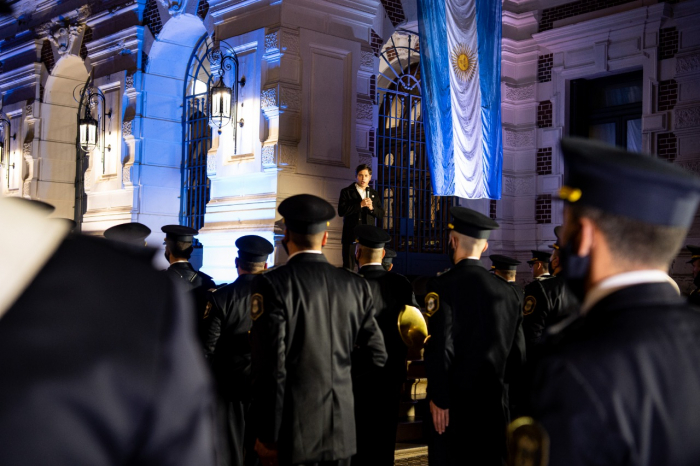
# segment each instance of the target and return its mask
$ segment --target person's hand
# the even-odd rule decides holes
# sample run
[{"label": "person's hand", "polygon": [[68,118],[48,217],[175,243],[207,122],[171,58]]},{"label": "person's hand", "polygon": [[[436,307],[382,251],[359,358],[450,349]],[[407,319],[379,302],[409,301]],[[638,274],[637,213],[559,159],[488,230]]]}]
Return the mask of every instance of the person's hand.
[{"label": "person's hand", "polygon": [[449,424],[449,409],[445,409],[439,408],[431,399],[430,404],[430,410],[432,415],[433,423],[435,429],[439,434],[443,434]]},{"label": "person's hand", "polygon": [[372,200],[369,198],[364,198],[361,202],[361,207],[366,207],[372,209],[373,209],[373,207]]},{"label": "person's hand", "polygon": [[256,438],[255,450],[259,457],[261,462],[262,466],[278,466],[278,451],[275,445],[266,445]]}]

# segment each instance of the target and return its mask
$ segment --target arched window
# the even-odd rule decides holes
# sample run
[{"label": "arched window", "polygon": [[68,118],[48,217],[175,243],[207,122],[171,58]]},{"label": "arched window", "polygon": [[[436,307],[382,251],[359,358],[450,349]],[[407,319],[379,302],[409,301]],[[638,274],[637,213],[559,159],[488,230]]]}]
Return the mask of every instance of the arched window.
[{"label": "arched window", "polygon": [[[234,51],[221,42],[220,47],[221,53],[217,54],[217,48],[211,36],[204,35],[195,48],[189,63],[186,77],[183,107],[183,132],[182,181],[180,223],[198,230],[204,226],[206,206],[210,199],[210,180],[207,174],[207,155],[212,146],[212,130],[209,120],[209,91],[219,77],[218,70],[223,69],[230,74],[229,79],[237,83],[237,61]],[[222,67],[221,54],[232,56],[231,66]],[[232,109],[237,107],[237,84],[232,95]],[[235,130],[233,134],[235,144]]]},{"label": "arched window", "polygon": [[406,255],[399,268],[399,272],[410,275],[423,273],[417,258],[419,254],[442,254],[446,252],[447,238],[447,224],[449,220],[449,207],[455,204],[455,198],[433,196],[425,142],[421,108],[420,67],[416,36],[408,35],[407,45],[397,46],[392,38],[380,57],[380,82],[388,83],[378,87],[379,120],[376,146],[378,162],[377,189],[382,192],[385,209],[384,227],[392,237],[391,247]]}]

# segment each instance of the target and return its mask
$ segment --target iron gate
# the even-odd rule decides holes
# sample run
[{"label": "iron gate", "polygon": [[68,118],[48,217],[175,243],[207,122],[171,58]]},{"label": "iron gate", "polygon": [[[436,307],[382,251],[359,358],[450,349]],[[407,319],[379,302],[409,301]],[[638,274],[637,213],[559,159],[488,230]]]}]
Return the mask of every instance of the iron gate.
[{"label": "iron gate", "polygon": [[377,152],[378,162],[377,189],[382,195],[385,208],[384,228],[392,237],[391,244],[398,254],[397,267],[399,272],[409,275],[418,275],[433,272],[426,269],[426,264],[435,262],[437,269],[441,269],[446,257],[434,257],[446,253],[449,216],[449,207],[455,204],[455,197],[437,197],[432,195],[431,176],[429,170],[421,108],[420,69],[417,37],[409,34],[407,46],[397,46],[392,38],[380,57],[380,76],[386,87],[377,87],[379,114],[377,134]]}]

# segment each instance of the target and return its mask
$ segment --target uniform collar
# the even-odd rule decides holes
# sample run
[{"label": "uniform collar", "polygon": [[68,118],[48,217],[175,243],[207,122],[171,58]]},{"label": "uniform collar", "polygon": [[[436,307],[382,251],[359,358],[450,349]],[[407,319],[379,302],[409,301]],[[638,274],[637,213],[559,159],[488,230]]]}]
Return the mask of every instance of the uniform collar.
[{"label": "uniform collar", "polygon": [[288,261],[292,260],[293,258],[304,254],[308,254],[323,255],[323,252],[318,250],[305,250],[301,251],[298,251],[294,253],[288,257]]},{"label": "uniform collar", "polygon": [[585,296],[581,309],[581,314],[585,314],[599,302],[608,296],[622,289],[641,284],[656,283],[667,283],[674,287],[679,296],[681,294],[677,284],[665,272],[658,270],[640,270],[638,271],[626,272],[609,277],[596,284]]}]

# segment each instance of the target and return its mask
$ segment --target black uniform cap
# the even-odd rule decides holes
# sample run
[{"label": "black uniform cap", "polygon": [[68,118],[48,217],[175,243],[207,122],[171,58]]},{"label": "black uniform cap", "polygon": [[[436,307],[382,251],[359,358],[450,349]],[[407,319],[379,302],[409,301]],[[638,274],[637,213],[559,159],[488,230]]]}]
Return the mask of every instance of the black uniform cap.
[{"label": "black uniform cap", "polygon": [[567,202],[592,207],[608,213],[650,224],[674,227],[690,227],[700,200],[700,179],[689,172],[653,156],[634,153],[596,141],[577,138],[566,138],[560,141],[567,173],[564,185],[560,190],[559,197]]},{"label": "black uniform cap", "polygon": [[532,254],[532,259],[526,262],[529,264],[533,264],[538,261],[545,262],[549,262],[551,255],[551,253],[543,251],[535,250],[531,250]]},{"label": "black uniform cap", "polygon": [[454,206],[449,210],[453,217],[452,223],[448,224],[448,228],[462,234],[478,239],[488,239],[490,235],[491,231],[499,228],[499,224],[490,218],[474,210],[459,206]]},{"label": "black uniform cap", "polygon": [[357,225],[354,229],[354,234],[361,245],[373,249],[382,249],[391,239],[390,235],[382,229],[373,225]]},{"label": "black uniform cap", "polygon": [[386,262],[391,263],[393,259],[397,257],[397,254],[395,250],[389,248],[385,248],[385,254],[383,262]]},{"label": "black uniform cap", "polygon": [[700,259],[700,246],[688,245],[686,247],[691,253],[691,258],[687,263],[691,264],[696,260]]},{"label": "black uniform cap", "polygon": [[325,231],[329,225],[329,221],[335,217],[335,210],[331,204],[319,197],[308,194],[302,194],[289,197],[282,202],[278,208],[278,212],[284,217],[285,227],[290,231],[302,234],[313,234]]},{"label": "black uniform cap", "polygon": [[197,230],[189,227],[178,225],[165,225],[160,229],[166,234],[166,238],[173,241],[188,242],[193,242],[193,237],[199,234]]},{"label": "black uniform cap", "polygon": [[507,256],[501,255],[491,255],[490,258],[492,262],[492,268],[498,270],[507,271],[516,270],[518,266],[521,262],[517,260]]},{"label": "black uniform cap", "polygon": [[146,237],[150,236],[151,230],[146,226],[137,222],[132,222],[114,226],[104,231],[104,237],[110,240],[118,241],[135,245],[144,246]]},{"label": "black uniform cap", "polygon": [[238,256],[241,260],[249,262],[266,262],[269,255],[274,251],[274,247],[268,240],[256,235],[246,235],[236,240],[235,244],[238,249]]}]

